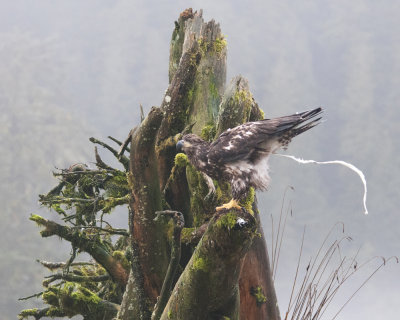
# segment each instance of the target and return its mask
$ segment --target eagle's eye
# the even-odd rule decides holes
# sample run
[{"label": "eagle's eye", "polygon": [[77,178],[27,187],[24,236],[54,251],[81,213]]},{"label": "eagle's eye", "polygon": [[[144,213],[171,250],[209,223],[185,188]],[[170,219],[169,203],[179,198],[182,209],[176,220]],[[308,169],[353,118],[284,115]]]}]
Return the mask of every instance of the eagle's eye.
[{"label": "eagle's eye", "polygon": [[176,145],[177,152],[182,152],[182,149],[184,144],[184,140],[179,140]]}]

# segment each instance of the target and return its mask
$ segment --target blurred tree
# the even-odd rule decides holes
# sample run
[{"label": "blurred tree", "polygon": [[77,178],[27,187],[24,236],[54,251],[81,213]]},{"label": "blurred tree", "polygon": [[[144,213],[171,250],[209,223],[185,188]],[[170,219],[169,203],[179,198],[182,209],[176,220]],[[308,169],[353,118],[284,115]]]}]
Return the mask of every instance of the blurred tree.
[{"label": "blurred tree", "polygon": [[[34,214],[29,218],[40,226],[42,237],[56,236],[69,242],[72,247],[71,255],[66,262],[39,261],[53,273],[44,279],[42,292],[23,299],[39,296],[48,307],[22,310],[19,318],[66,317],[81,315],[86,319],[280,319],[264,237],[253,192],[241,203],[246,210],[226,210],[216,213],[215,207],[231,198],[229,185],[215,180],[216,193],[209,196],[207,184],[202,175],[189,164],[185,155],[176,153],[175,145],[183,133],[191,131],[211,142],[221,131],[244,122],[262,119],[264,115],[251,95],[247,81],[239,75],[226,87],[226,42],[216,21],[204,22],[202,13],[188,9],[181,13],[172,35],[169,65],[169,86],[159,107],[153,107],[141,124],[132,130],[125,143],[109,137],[120,146],[119,150],[93,137],[90,141],[109,150],[120,162],[121,168],[117,169],[104,162],[95,147],[96,168],[92,169],[81,163],[55,173],[60,182],[45,195],[40,195],[40,202],[60,215],[62,223],[49,220]],[[127,206],[129,229],[114,228],[108,221],[107,215],[118,206]],[[86,252],[92,258],[88,261],[77,261],[80,252]]]}]

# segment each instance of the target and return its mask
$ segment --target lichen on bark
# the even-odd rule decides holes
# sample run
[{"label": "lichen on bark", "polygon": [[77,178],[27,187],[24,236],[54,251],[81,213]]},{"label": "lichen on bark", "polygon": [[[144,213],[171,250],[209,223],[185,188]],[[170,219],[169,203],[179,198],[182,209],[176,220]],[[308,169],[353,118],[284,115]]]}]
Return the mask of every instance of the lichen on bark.
[{"label": "lichen on bark", "polygon": [[[169,84],[159,107],[153,107],[149,113],[123,142],[111,139],[120,146],[120,151],[97,139],[91,138],[92,142],[110,151],[122,165],[122,170],[115,169],[102,160],[96,148],[95,153],[97,170],[79,163],[61,172],[59,184],[40,200],[59,214],[67,225],[63,225],[35,215],[30,218],[42,228],[41,235],[45,237],[56,235],[72,244],[71,257],[64,263],[41,263],[53,271],[52,266],[61,271],[53,274],[43,282],[44,291],[34,296],[41,297],[49,307],[42,309],[28,309],[20,313],[20,317],[60,317],[81,314],[87,319],[131,319],[150,320],[151,314],[156,319],[236,319],[250,313],[254,319],[279,320],[275,293],[269,270],[269,262],[256,205],[255,193],[252,188],[241,204],[244,210],[236,210],[215,212],[215,207],[230,200],[231,196],[229,181],[213,181],[216,194],[210,193],[204,175],[192,166],[185,155],[176,153],[176,144],[183,134],[192,132],[211,142],[223,131],[247,121],[255,121],[263,118],[263,114],[252,96],[246,79],[240,76],[233,79],[225,90],[227,42],[215,20],[205,22],[201,13],[188,8],[177,18],[171,39],[169,69]],[[119,205],[127,205],[129,229],[114,229],[104,218]],[[181,212],[185,222],[178,237],[176,226],[155,220],[156,213],[171,210]],[[81,251],[89,253],[94,260],[87,265],[74,261]],[[267,301],[259,306],[255,301],[262,301],[261,290],[256,290],[256,298],[249,288],[259,286]],[[129,159],[123,152],[130,150]]]}]

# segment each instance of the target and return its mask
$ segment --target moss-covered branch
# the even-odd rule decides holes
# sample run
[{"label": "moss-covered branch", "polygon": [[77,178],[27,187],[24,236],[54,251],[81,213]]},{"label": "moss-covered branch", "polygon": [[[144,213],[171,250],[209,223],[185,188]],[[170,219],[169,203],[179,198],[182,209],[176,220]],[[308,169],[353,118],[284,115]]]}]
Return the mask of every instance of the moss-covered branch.
[{"label": "moss-covered branch", "polygon": [[186,167],[188,160],[185,154],[180,153],[175,156],[174,165],[172,169],[163,191],[166,201],[170,207],[182,213],[184,217],[186,225],[191,226],[193,222],[192,215],[190,211],[190,193],[188,187],[186,173]]},{"label": "moss-covered branch", "polygon": [[166,216],[172,218],[174,225],[172,238],[171,251],[171,256],[169,264],[167,271],[160,294],[160,296],[157,302],[152,315],[151,320],[159,320],[164,308],[167,303],[170,296],[173,283],[177,269],[178,268],[181,256],[181,232],[183,227],[185,223],[183,215],[177,211],[168,210],[164,211],[156,212],[157,218],[160,216]]},{"label": "moss-covered branch", "polygon": [[[101,299],[92,291],[78,284],[67,282],[61,288],[52,287],[43,294],[43,298],[48,304],[53,306],[53,311],[58,310],[64,313],[68,318],[79,314],[84,316],[84,319],[89,320],[107,319],[111,320],[117,313],[119,309],[119,305]],[[53,315],[47,315],[51,317]]]},{"label": "moss-covered branch", "polygon": [[26,309],[20,312],[18,316],[19,320],[25,319],[29,319],[27,318],[32,317],[36,319],[34,320],[38,320],[44,317],[64,317],[67,315],[66,314],[57,308],[51,307],[46,307],[48,308],[38,309],[39,308]]},{"label": "moss-covered branch", "polygon": [[58,280],[62,280],[72,282],[99,282],[106,281],[110,279],[110,275],[89,276],[82,276],[70,274],[57,273],[49,276],[42,282],[43,286],[48,287],[50,283],[51,283]]},{"label": "moss-covered branch", "polygon": [[124,167],[127,172],[129,169],[129,160],[126,156],[122,155],[120,155],[118,151],[113,148],[109,145],[93,137],[92,137],[89,139],[92,143],[97,144],[98,144],[110,151]]},{"label": "moss-covered branch", "polygon": [[38,319],[45,317],[51,318],[60,317],[68,317],[70,318],[76,315],[83,315],[85,320],[99,320],[97,319],[111,320],[117,313],[119,309],[119,305],[102,299],[95,293],[81,285],[70,282],[67,282],[61,286],[54,286],[47,289],[42,295],[43,299],[50,307],[42,309],[27,309],[22,311],[19,315],[19,319],[25,319],[31,317]]},{"label": "moss-covered branch", "polygon": [[131,145],[130,170],[129,180],[132,193],[132,200],[130,204],[131,218],[131,233],[133,254],[132,259],[132,271],[129,277],[128,286],[123,299],[119,319],[150,319],[151,310],[161,289],[163,279],[168,266],[166,235],[162,225],[154,221],[156,211],[162,210],[161,197],[157,167],[157,160],[155,154],[155,141],[157,132],[163,117],[162,109],[153,107],[147,117],[141,124],[132,137]]},{"label": "moss-covered branch", "polygon": [[110,275],[112,279],[124,287],[128,279],[128,273],[120,261],[114,258],[107,249],[107,248],[98,237],[90,238],[83,233],[78,231],[74,228],[63,226],[53,221],[44,218],[38,215],[31,215],[30,220],[34,221],[40,226],[45,227],[40,233],[42,237],[49,237],[55,235],[70,242],[75,247],[90,254],[98,263],[104,267]]},{"label": "moss-covered branch", "polygon": [[191,259],[176,284],[170,299],[161,317],[162,320],[173,319],[179,320],[188,319],[210,319],[226,317],[230,319],[238,319],[238,280],[241,267],[241,262],[250,245],[256,230],[256,223],[253,217],[245,211],[232,210],[214,216],[206,232],[197,247]]},{"label": "moss-covered branch", "polygon": [[209,223],[207,222],[205,223],[199,227],[184,228],[182,231],[182,244],[195,246],[196,245],[197,245],[201,238],[204,234],[207,228]]},{"label": "moss-covered branch", "polygon": [[158,161],[158,166],[160,181],[160,188],[163,189],[169,176],[171,168],[173,167],[173,161],[176,149],[175,146],[179,137],[178,135],[182,132],[187,124],[188,112],[191,102],[191,93],[193,89],[195,75],[202,56],[198,44],[194,43],[192,47],[183,55],[178,68],[167,90],[161,105],[161,107],[165,115],[157,135],[156,150]]}]

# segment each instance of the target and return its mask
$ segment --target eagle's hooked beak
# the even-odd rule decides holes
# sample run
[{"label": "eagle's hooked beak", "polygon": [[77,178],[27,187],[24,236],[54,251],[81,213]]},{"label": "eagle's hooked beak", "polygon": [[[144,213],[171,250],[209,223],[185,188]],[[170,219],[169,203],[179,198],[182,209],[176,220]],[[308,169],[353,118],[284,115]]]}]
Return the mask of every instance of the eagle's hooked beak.
[{"label": "eagle's hooked beak", "polygon": [[176,145],[177,152],[182,152],[182,149],[184,145],[184,140],[179,140]]}]

